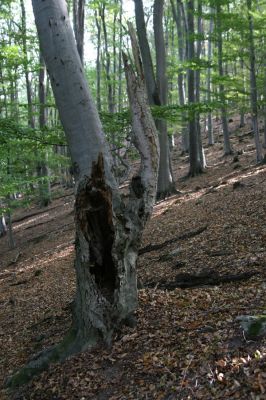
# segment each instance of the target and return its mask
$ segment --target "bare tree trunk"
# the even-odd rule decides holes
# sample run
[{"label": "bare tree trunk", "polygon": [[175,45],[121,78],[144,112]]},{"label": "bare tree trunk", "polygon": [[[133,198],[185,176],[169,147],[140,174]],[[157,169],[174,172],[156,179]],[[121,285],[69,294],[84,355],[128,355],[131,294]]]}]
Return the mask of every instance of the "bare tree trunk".
[{"label": "bare tree trunk", "polygon": [[[212,38],[213,28],[214,22],[213,24],[213,19],[211,16],[209,29],[208,46],[208,62],[210,65],[212,58]],[[214,144],[214,139],[212,121],[212,113],[208,111],[208,121],[207,125],[208,129],[208,143],[210,146]],[[209,64],[207,72],[207,100],[210,105],[211,99],[211,68]]]},{"label": "bare tree trunk", "polygon": [[[163,18],[164,0],[154,0],[154,34],[156,54],[156,79],[161,106],[167,104],[167,92],[166,63],[166,54],[164,37],[163,26]],[[159,120],[155,123],[159,132],[160,150],[160,157],[159,172],[157,194],[157,198],[165,198],[175,191],[175,188],[171,172],[170,165],[171,164],[170,155],[169,143],[167,131],[167,124],[165,120]]]},{"label": "bare tree trunk", "polygon": [[[182,12],[182,8],[180,3],[181,2],[177,0],[175,7],[174,0],[171,0],[172,11],[173,15],[176,25],[178,36],[178,50],[179,60],[182,64],[186,61],[187,51],[186,52],[187,40],[187,36],[185,27],[187,22],[183,20],[185,16]],[[178,87],[179,103],[182,108],[185,104],[186,95],[185,86],[185,75],[182,67],[178,74]],[[187,116],[185,110],[182,113],[182,148],[184,152],[188,152],[189,148],[189,139],[187,127]],[[183,19],[181,18],[183,14]]]},{"label": "bare tree trunk", "polygon": [[[188,104],[192,107],[190,108],[189,123],[189,147],[190,165],[189,176],[196,176],[202,172],[202,167],[200,159],[199,149],[199,145],[196,120],[195,115],[195,111],[193,107],[195,103],[195,74],[194,70],[190,67],[188,71]],[[188,43],[188,59],[191,63],[193,61],[195,56],[194,39],[194,0],[189,0],[187,3],[187,9],[188,31],[189,38]]]},{"label": "bare tree trunk", "polygon": [[101,52],[101,22],[97,10],[95,10],[95,19],[97,30],[97,48],[96,67],[96,72],[97,80],[96,87],[97,107],[97,108],[100,113],[101,109],[101,64],[100,60]]},{"label": "bare tree trunk", "polygon": [[224,146],[224,154],[227,155],[232,154],[232,151],[230,143],[228,125],[227,117],[226,104],[225,105],[226,100],[224,92],[224,85],[222,81],[224,75],[223,68],[223,42],[222,38],[221,15],[221,7],[220,3],[217,3],[216,10],[217,23],[218,39],[217,37],[218,43],[218,62],[219,74],[221,81],[219,88],[220,99],[222,104],[221,109],[222,124],[223,128]]},{"label": "bare tree trunk", "polygon": [[[47,165],[47,157],[48,159],[47,151],[44,151],[44,154],[40,154],[41,159],[38,163],[37,170],[37,174],[40,179],[39,182],[39,187],[40,203],[41,207],[45,207],[51,203],[51,195],[49,175],[49,169]],[[44,135],[44,129],[47,123],[47,111],[45,103],[46,103],[46,69],[44,61],[42,56],[40,54],[39,86],[39,126],[42,131],[42,135]]]},{"label": "bare tree trunk", "polygon": [[[137,31],[145,78],[149,101],[150,105],[161,105],[166,104],[167,93],[163,89],[167,87],[165,69],[165,47],[162,26],[163,0],[155,0],[154,5],[154,32],[156,47],[156,59],[157,63],[156,68],[156,81],[153,67],[149,44],[147,38],[142,0],[135,0],[135,12]],[[162,120],[156,121],[157,128],[159,132],[160,144],[160,166],[158,179],[157,198],[163,198],[175,192],[175,188],[171,171],[170,153],[166,122]],[[161,94],[163,97],[159,98]]]},{"label": "bare tree trunk", "polygon": [[5,216],[3,215],[1,216],[0,217],[0,237],[2,237],[6,235],[7,231],[6,223],[5,220]]},{"label": "bare tree trunk", "polygon": [[78,51],[81,61],[82,65],[84,62],[84,29],[85,7],[85,0],[73,0],[73,23],[76,42]]},{"label": "bare tree trunk", "polygon": [[251,13],[252,11],[252,0],[247,0],[248,15],[249,31],[249,46],[250,68],[250,90],[251,94],[250,94],[252,113],[252,120],[254,135],[256,150],[256,161],[261,162],[263,158],[262,153],[262,147],[260,141],[260,137],[258,123],[258,117],[257,94],[256,72],[255,59],[254,36],[253,22],[253,18]]},{"label": "bare tree trunk", "polygon": [[[77,280],[77,287],[72,328],[64,340],[56,347],[44,353],[21,370],[9,381],[9,385],[14,386],[27,381],[35,374],[47,367],[50,362],[59,361],[71,354],[89,348],[102,341],[110,344],[113,332],[123,323],[131,319],[137,305],[136,262],[142,231],[151,212],[155,200],[159,157],[156,128],[150,112],[142,73],[137,77],[125,58],[125,66],[128,85],[128,91],[133,119],[134,142],[141,155],[141,167],[139,173],[132,178],[129,198],[124,204],[111,171],[111,157],[105,140],[97,111],[90,94],[77,51],[64,0],[51,0],[47,3],[40,0],[33,0],[33,6],[38,33],[43,54],[51,79],[54,95],[69,146],[76,180],[75,199],[76,255],[75,264]],[[62,60],[65,67],[59,67]]]}]

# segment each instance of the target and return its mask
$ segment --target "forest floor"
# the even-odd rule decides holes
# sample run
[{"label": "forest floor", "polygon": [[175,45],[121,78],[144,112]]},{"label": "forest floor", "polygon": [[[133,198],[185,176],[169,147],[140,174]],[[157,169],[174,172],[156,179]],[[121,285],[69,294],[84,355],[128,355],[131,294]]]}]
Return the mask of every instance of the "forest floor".
[{"label": "forest floor", "polygon": [[[224,158],[221,142],[205,149],[208,166],[205,174],[192,179],[182,180],[188,169],[188,157],[174,153],[174,168],[177,188],[180,193],[156,204],[153,215],[144,232],[141,254],[138,263],[138,274],[140,285],[136,328],[125,327],[115,337],[111,348],[101,347],[72,357],[61,364],[54,364],[29,384],[14,392],[0,391],[0,399],[69,400],[73,399],[122,400],[229,399],[266,400],[266,338],[251,340],[245,337],[236,317],[240,315],[260,314],[266,311],[266,225],[265,221],[266,201],[266,166],[255,165],[255,151],[253,141],[244,128],[232,137],[234,149],[240,154]],[[17,246],[15,250],[8,250],[7,237],[0,239],[0,383],[37,353],[61,340],[71,324],[71,304],[75,290],[75,277],[73,265],[74,250],[73,197],[68,191],[44,210],[34,208],[17,211],[14,217],[14,229]],[[199,275],[204,272],[211,277],[214,272],[220,275],[251,273],[250,279],[234,282],[188,288],[176,288],[178,273]],[[158,244],[162,248],[145,247]]]}]

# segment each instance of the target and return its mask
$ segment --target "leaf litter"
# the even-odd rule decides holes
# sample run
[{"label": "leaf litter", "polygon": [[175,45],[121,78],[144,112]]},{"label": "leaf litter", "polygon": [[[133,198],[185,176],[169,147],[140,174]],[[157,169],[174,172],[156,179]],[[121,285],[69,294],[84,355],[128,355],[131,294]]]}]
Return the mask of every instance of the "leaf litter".
[{"label": "leaf litter", "polygon": [[[54,364],[27,385],[13,392],[1,389],[1,399],[61,400],[66,399],[132,400],[217,399],[266,399],[266,339],[247,340],[236,320],[237,315],[265,314],[266,284],[265,280],[266,250],[265,198],[266,194],[265,176],[266,167],[255,165],[251,139],[245,136],[243,140],[234,139],[234,148],[239,150],[238,160],[239,168],[234,168],[234,156],[222,158],[221,143],[205,149],[209,167],[204,175],[191,179],[181,179],[188,167],[187,157],[174,152],[174,168],[179,194],[156,204],[153,215],[144,232],[142,246],[151,249],[138,257],[139,304],[136,314],[138,323],[136,328],[123,327],[116,335],[111,348],[101,346],[70,358],[61,364]],[[39,352],[61,340],[71,324],[71,307],[75,291],[75,277],[73,265],[74,250],[73,199],[68,193],[55,201],[52,206],[45,209],[45,215],[39,214],[37,209],[19,211],[14,225],[17,244],[16,250],[9,251],[5,237],[0,240],[1,263],[0,268],[0,346],[1,350],[0,365],[2,385],[8,376]],[[216,286],[202,285],[193,288],[168,290],[161,287],[175,281],[177,274],[201,275],[208,272],[221,275],[250,273],[257,273],[245,281],[222,283]]]}]

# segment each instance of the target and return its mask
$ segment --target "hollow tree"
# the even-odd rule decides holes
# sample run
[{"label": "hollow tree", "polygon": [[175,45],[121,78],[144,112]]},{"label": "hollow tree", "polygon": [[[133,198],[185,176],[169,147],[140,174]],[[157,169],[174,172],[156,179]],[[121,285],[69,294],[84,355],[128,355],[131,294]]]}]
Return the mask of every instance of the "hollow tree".
[{"label": "hollow tree", "polygon": [[113,333],[120,324],[131,322],[137,305],[136,262],[142,231],[155,203],[159,158],[159,149],[157,133],[149,108],[140,62],[137,58],[138,75],[124,58],[130,104],[131,105],[134,142],[141,156],[141,165],[138,173],[132,178],[127,199],[120,195],[118,186],[112,172],[111,156],[103,133],[97,110],[91,97],[78,53],[64,0],[32,0],[41,49],[51,80],[54,95],[70,150],[76,184],[75,191],[75,217],[76,235],[75,248],[76,254],[75,263],[77,286],[73,312],[73,323],[69,333],[60,344],[44,353],[13,376],[10,382],[13,386],[29,380],[33,375],[46,368],[50,361],[59,361],[74,353],[91,347],[100,342],[110,344]]}]

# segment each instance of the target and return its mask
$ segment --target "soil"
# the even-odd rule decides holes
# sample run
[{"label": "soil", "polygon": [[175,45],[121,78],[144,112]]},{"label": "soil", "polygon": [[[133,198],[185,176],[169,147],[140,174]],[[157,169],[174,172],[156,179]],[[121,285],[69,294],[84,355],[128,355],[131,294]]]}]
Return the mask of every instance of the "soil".
[{"label": "soil", "polygon": [[[249,127],[236,131],[232,139],[235,155],[224,157],[218,124],[215,135],[219,143],[205,148],[208,167],[205,173],[195,178],[184,179],[188,169],[188,157],[175,148],[173,157],[176,186],[180,193],[156,204],[152,217],[143,233],[142,249],[150,247],[151,251],[143,251],[138,260],[139,306],[136,312],[137,328],[126,327],[116,334],[111,349],[102,346],[70,358],[63,363],[53,365],[27,385],[12,392],[2,389],[0,399],[30,399],[43,400],[80,399],[114,400],[235,399],[266,400],[266,337],[248,341],[235,317],[266,313],[266,226],[265,222],[266,194],[266,165],[255,165],[255,150],[252,138],[247,134]],[[71,325],[71,305],[75,294],[73,195],[70,190],[66,192],[43,211],[33,206],[26,210],[19,209],[14,216],[15,249],[9,251],[7,237],[0,238],[0,352],[1,384],[14,372],[42,350],[60,341]],[[203,285],[184,289],[171,286],[179,274],[202,276],[207,273],[221,276],[246,274],[249,279],[210,285]]]}]

